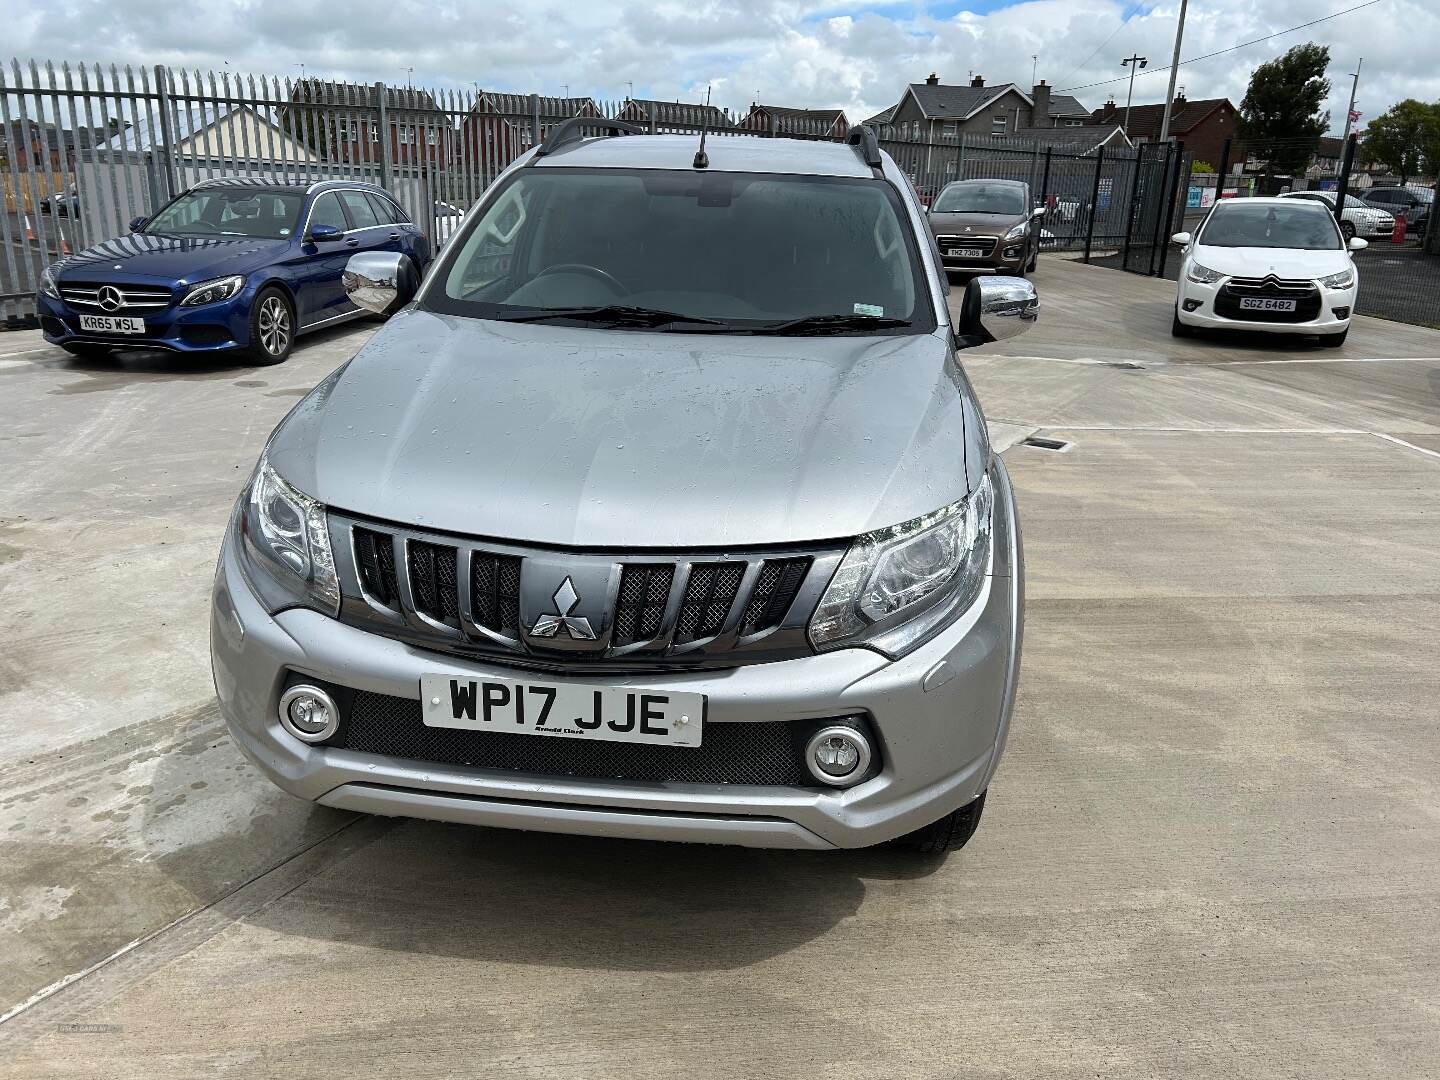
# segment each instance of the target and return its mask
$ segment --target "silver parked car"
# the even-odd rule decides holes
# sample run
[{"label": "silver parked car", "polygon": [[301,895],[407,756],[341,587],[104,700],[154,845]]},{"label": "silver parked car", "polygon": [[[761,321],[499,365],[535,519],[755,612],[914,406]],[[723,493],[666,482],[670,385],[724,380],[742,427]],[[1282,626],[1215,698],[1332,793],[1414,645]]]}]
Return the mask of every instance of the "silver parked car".
[{"label": "silver parked car", "polygon": [[926,852],[961,846],[974,830],[1005,742],[1021,654],[1023,579],[1014,495],[956,351],[1025,329],[1038,309],[1029,281],[996,277],[972,283],[955,326],[922,205],[867,128],[846,144],[726,137],[699,154],[694,136],[645,136],[620,123],[585,120],[613,135],[586,139],[573,121],[506,170],[461,227],[411,299],[396,258],[373,252],[351,258],[345,284],[356,304],[398,313],[352,360],[327,378],[275,429],[236,507],[220,558],[213,599],[212,657],[220,705],[237,743],[274,782],[295,795],[338,808],[523,829],[790,848],[850,848],[897,840]]}]

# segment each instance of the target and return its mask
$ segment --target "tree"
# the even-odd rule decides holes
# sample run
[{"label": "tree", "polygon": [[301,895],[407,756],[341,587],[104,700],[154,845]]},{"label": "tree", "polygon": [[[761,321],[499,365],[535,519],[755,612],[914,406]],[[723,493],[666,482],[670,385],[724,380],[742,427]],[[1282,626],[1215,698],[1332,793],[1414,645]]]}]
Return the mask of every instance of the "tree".
[{"label": "tree", "polygon": [[1261,161],[1267,176],[1301,174],[1312,159],[1320,137],[1328,127],[1329,113],[1320,109],[1331,89],[1331,82],[1324,77],[1329,63],[1329,48],[1312,42],[1296,46],[1282,56],[1258,66],[1252,74],[1247,92],[1240,106],[1240,133],[1248,143],[1247,152]]},{"label": "tree", "polygon": [[1366,161],[1384,166],[1401,178],[1402,184],[1408,183],[1410,178],[1428,169],[1433,171],[1440,166],[1440,103],[1429,105],[1414,99],[1406,99],[1396,104],[1366,125],[1362,143]]}]

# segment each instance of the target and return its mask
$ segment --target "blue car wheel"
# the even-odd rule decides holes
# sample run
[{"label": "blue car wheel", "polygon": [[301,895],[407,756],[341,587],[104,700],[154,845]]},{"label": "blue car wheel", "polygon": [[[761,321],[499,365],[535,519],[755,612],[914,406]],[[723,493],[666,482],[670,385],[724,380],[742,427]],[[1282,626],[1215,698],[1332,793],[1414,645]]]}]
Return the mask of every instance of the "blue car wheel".
[{"label": "blue car wheel", "polygon": [[253,302],[249,323],[249,345],[245,353],[253,362],[263,365],[278,364],[287,359],[293,346],[296,328],[295,315],[289,299],[281,289],[272,286],[261,290]]}]

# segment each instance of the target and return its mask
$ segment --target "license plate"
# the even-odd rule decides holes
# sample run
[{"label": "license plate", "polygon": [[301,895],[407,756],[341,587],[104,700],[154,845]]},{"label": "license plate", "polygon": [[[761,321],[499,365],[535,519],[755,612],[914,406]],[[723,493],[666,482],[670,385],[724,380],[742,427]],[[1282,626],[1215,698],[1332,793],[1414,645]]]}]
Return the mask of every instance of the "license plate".
[{"label": "license plate", "polygon": [[1297,301],[1293,299],[1281,299],[1257,297],[1241,298],[1238,306],[1242,310],[1250,310],[1288,312],[1296,311]]},{"label": "license plate", "polygon": [[82,315],[80,319],[81,330],[94,332],[116,334],[142,334],[146,331],[142,318]]},{"label": "license plate", "polygon": [[693,747],[700,747],[707,701],[704,695],[545,681],[498,678],[474,679],[430,672],[421,676],[422,718],[426,726],[555,737]]},{"label": "license plate", "polygon": [[984,253],[983,249],[975,248],[950,248],[946,250],[946,254],[951,257],[971,259],[980,259],[984,257]]}]

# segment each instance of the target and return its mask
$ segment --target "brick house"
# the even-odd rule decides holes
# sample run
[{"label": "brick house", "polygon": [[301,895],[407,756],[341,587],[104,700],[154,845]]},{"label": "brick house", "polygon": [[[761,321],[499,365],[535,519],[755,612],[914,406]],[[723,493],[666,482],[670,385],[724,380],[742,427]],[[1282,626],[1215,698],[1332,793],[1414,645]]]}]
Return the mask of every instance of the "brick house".
[{"label": "brick house", "polygon": [[713,130],[734,130],[736,125],[724,111],[714,105],[709,105],[627,98],[615,119],[647,125],[653,120],[658,130],[698,131],[703,127]]},{"label": "brick house", "polygon": [[491,178],[535,144],[535,131],[538,116],[539,137],[542,141],[560,123],[577,116],[602,117],[603,113],[590,97],[534,97],[530,95],[481,90],[462,122],[457,152],[463,169]]},{"label": "brick house", "polygon": [[752,103],[750,111],[736,126],[745,130],[843,139],[848,133],[850,125],[845,113],[839,109],[805,109]]},{"label": "brick house", "polygon": [[[1170,135],[1184,143],[1185,150],[1197,160],[1205,161],[1218,168],[1225,139],[1239,135],[1236,109],[1227,98],[1187,100],[1182,90],[1173,100]],[[1159,140],[1164,110],[1163,103],[1132,106],[1128,125],[1124,125],[1125,111],[1112,100],[1091,114],[1091,122],[1122,124],[1132,142],[1137,145]],[[1232,161],[1236,160],[1236,151],[1232,151]]]},{"label": "brick house", "polygon": [[[381,159],[379,119],[374,86],[310,78],[296,82],[290,98],[297,105],[318,105],[324,109],[285,108],[281,126],[317,151],[322,159],[352,163],[378,163]],[[384,87],[390,158],[393,164],[443,165],[453,152],[453,132],[447,115],[429,92],[410,87]]]},{"label": "brick house", "polygon": [[0,132],[0,163],[12,161],[20,172],[49,170],[55,172],[74,169],[76,151],[91,148],[123,128],[119,121],[112,121],[110,127],[83,127],[76,129],[62,128],[53,123],[16,119]]},{"label": "brick house", "polygon": [[882,138],[940,142],[958,139],[961,135],[1007,137],[1019,130],[1085,126],[1093,122],[1081,103],[1067,95],[1055,95],[1043,80],[1028,91],[1013,83],[986,85],[983,75],[973,76],[968,85],[943,84],[934,72],[922,83],[910,84],[896,105],[864,121],[877,128]]}]

